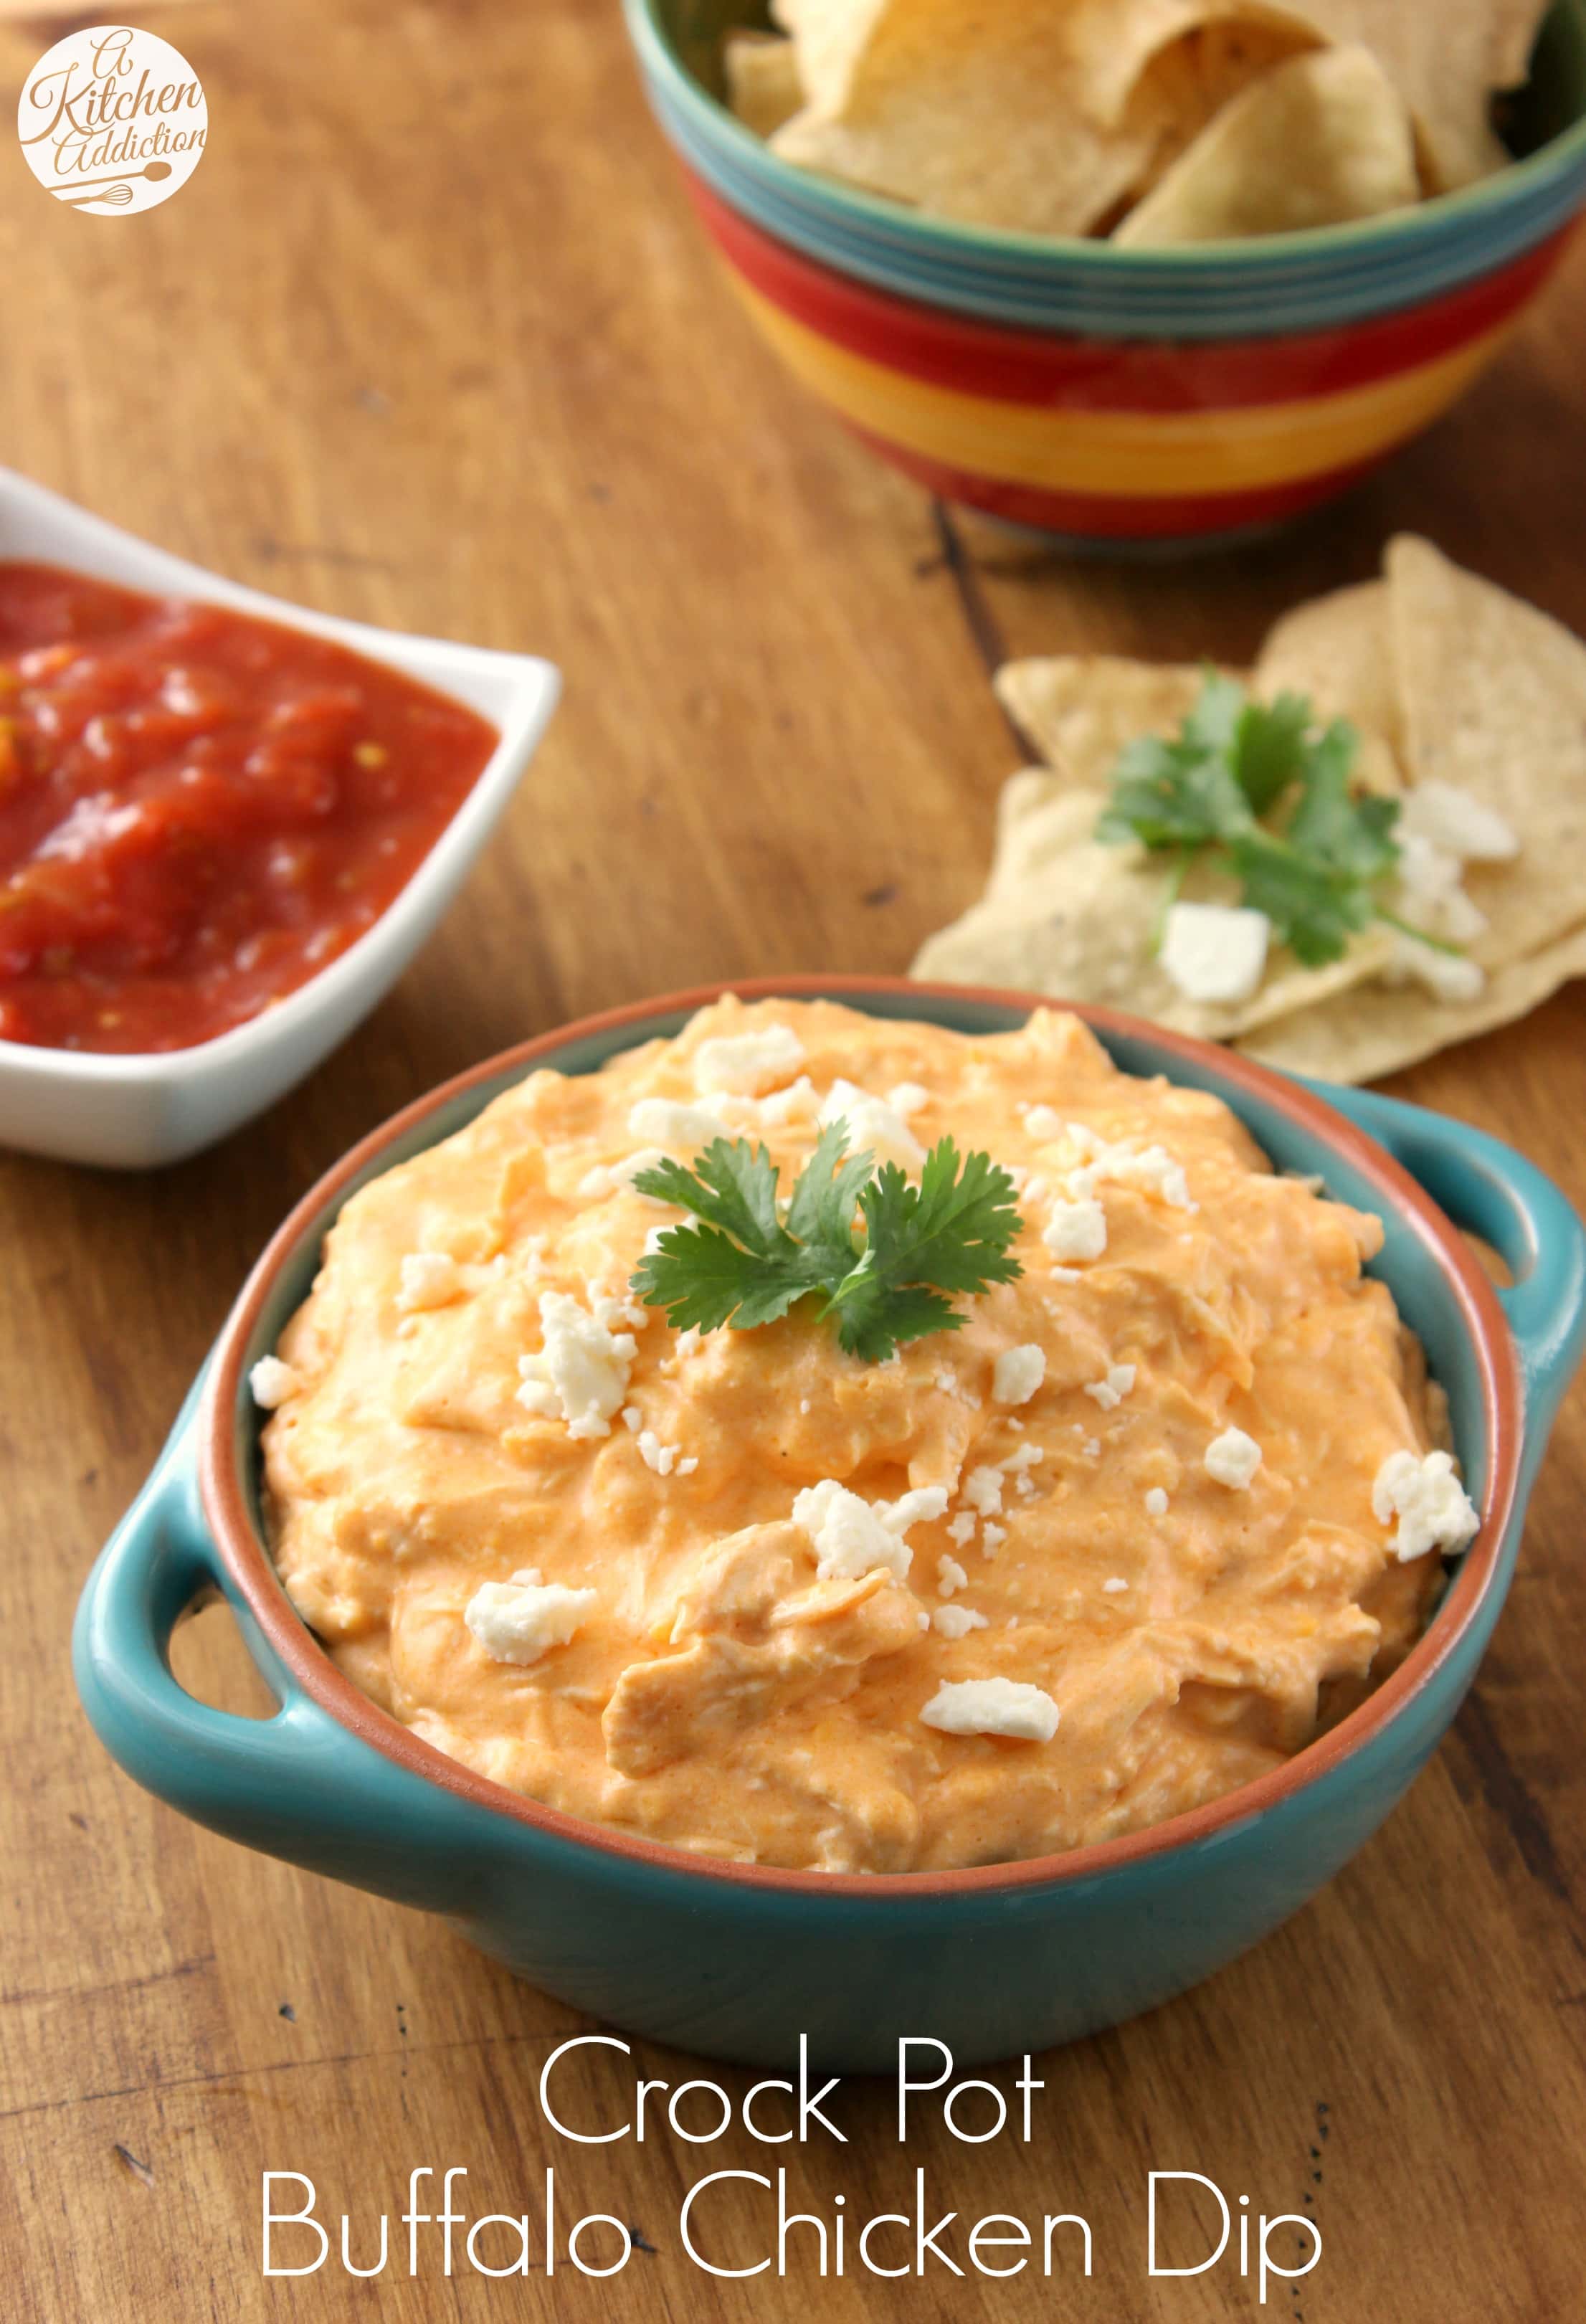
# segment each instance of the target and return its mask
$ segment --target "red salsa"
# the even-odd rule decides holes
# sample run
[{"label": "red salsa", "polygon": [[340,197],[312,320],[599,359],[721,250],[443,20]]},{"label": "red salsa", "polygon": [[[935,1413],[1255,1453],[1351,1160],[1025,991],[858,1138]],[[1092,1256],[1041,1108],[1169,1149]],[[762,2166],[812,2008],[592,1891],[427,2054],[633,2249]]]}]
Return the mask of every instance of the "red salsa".
[{"label": "red salsa", "polygon": [[210,604],[153,599],[42,564],[0,561],[0,1039],[102,1053],[167,1051],[204,1042],[254,1017],[341,954],[390,905],[458,808],[496,746],[496,730],[464,706],[336,644]]}]

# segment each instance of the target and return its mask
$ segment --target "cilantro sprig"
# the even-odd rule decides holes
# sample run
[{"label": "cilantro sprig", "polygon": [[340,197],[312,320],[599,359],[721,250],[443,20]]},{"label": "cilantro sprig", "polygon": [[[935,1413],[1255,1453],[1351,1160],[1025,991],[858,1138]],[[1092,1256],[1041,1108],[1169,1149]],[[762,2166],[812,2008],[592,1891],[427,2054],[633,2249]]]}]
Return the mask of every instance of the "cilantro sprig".
[{"label": "cilantro sprig", "polygon": [[1377,920],[1443,950],[1455,949],[1400,920],[1381,900],[1380,887],[1398,864],[1397,801],[1351,790],[1360,737],[1350,722],[1337,719],[1318,731],[1309,700],[1285,691],[1268,706],[1253,699],[1237,680],[1208,670],[1199,696],[1174,737],[1146,736],[1126,747],[1112,770],[1111,799],[1095,829],[1098,839],[1113,844],[1134,841],[1174,856],[1157,928],[1194,863],[1211,861],[1237,879],[1243,903],[1266,914],[1278,937],[1305,966],[1321,966],[1342,957],[1351,937]]},{"label": "cilantro sprig", "polygon": [[1022,1275],[1009,1248],[1020,1228],[1012,1179],[982,1151],[963,1156],[946,1137],[927,1154],[917,1186],[891,1162],[875,1172],[870,1153],[850,1155],[848,1125],[840,1120],[824,1131],[783,1207],[779,1201],[779,1174],[765,1148],[718,1138],[688,1167],[669,1159],[635,1176],[637,1191],[690,1212],[694,1223],[667,1229],[630,1279],[642,1303],[663,1309],[676,1328],[750,1330],[777,1320],[807,1298],[816,1318],[833,1323],[843,1348],[867,1361],[885,1361],[902,1343],[963,1326],[950,1296],[978,1293]]}]

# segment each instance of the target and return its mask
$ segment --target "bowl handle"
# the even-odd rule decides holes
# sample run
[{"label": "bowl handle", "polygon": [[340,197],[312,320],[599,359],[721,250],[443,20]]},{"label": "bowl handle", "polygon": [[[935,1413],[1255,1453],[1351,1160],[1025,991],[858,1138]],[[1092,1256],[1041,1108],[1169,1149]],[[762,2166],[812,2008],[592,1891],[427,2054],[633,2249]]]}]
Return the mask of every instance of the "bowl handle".
[{"label": "bowl handle", "polygon": [[[350,1733],[295,1684],[242,1602],[209,1537],[198,1496],[194,1458],[197,1387],[151,1479],[104,1550],[85,1587],[74,1625],[73,1673],[88,1719],[112,1757],[135,1781],[187,1816],[235,1840],[408,1904],[466,1911],[483,1865],[470,1827],[479,1812],[469,1802],[438,1799],[433,1789]],[[263,1720],[220,1711],[196,1701],[175,1681],[167,1656],[171,1632],[184,1616],[218,1591],[226,1596],[255,1664],[280,1707]],[[447,1806],[444,1831],[434,1812]]]},{"label": "bowl handle", "polygon": [[1379,1093],[1317,1087],[1328,1101],[1378,1139],[1462,1228],[1480,1237],[1498,1252],[1515,1280],[1497,1291],[1516,1340],[1523,1369],[1530,1458],[1537,1459],[1561,1399],[1586,1351],[1586,1230],[1563,1192],[1537,1167],[1504,1142],[1470,1125]]}]

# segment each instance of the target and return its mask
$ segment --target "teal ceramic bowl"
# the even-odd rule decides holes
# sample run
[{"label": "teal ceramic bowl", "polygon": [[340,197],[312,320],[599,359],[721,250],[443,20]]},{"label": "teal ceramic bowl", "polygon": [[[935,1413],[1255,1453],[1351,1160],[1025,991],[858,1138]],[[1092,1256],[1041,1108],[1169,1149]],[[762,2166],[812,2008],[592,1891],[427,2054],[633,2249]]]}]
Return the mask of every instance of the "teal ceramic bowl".
[{"label": "teal ceramic bowl", "polygon": [[[1525,1504],[1556,1406],[1586,1338],[1586,1235],[1559,1190],[1519,1156],[1479,1131],[1375,1094],[1306,1088],[1222,1051],[1102,1010],[1081,1011],[1122,1067],[1217,1093],[1281,1167],[1319,1174],[1334,1194],[1384,1219],[1382,1273],[1449,1395],[1454,1435],[1483,1523],[1422,1643],[1360,1710],[1277,1772],[1192,1814],[1065,1856],[944,1874],[869,1877],[788,1873],[696,1858],[558,1814],[476,1776],[386,1716],[340,1675],[291,1608],[267,1557],[258,1506],[258,1425],[245,1377],[308,1290],[326,1230],[349,1194],[373,1176],[452,1133],[533,1067],[587,1073],[629,1045],[675,1032],[717,986],[588,1020],[497,1058],[409,1109],[349,1155],[289,1217],[251,1277],[149,1483],[104,1552],[84,1591],[74,1636],[77,1682],[90,1720],[109,1751],[139,1783],[205,1826],[309,1869],[447,1917],[477,1945],[565,2001],[615,2025],[712,2056],[780,2064],[807,2034],[812,2057],[832,2070],[890,2068],[900,2034],[934,2034],[965,2061],[1041,2048],[1117,2022],[1168,1998],[1236,1956],[1302,1905],[1381,1823],[1440,1739],[1477,1671],[1516,1565]],[[225,1594],[280,1710],[261,1722],[196,1702],[172,1679],[167,1650],[176,1623],[216,1590]],[[1015,1028],[1037,1003],[1030,996],[879,981],[813,977],[732,987],[747,997],[823,995],[883,1017],[919,1018],[972,1034]],[[1498,1250],[1516,1281],[1495,1291],[1459,1229]]]},{"label": "teal ceramic bowl", "polygon": [[1560,257],[1564,234],[1586,201],[1586,0],[1555,0],[1534,55],[1531,81],[1505,124],[1517,161],[1469,189],[1355,225],[1217,244],[1133,251],[1104,241],[1044,237],[946,222],[782,161],[721,102],[723,32],[766,19],[758,0],[625,0],[628,23],[653,111],[677,153],[696,206],[748,314],[782,363],[871,448],[935,493],[1072,544],[1113,550],[1203,547],[1270,528],[1335,496],[1448,409],[1496,354]]}]

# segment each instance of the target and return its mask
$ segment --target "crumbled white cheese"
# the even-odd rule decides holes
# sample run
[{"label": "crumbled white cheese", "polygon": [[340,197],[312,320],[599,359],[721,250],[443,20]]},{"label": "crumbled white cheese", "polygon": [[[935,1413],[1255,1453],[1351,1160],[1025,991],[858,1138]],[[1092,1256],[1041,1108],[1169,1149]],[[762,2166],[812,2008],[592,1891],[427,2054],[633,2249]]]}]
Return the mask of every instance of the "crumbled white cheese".
[{"label": "crumbled white cheese", "polygon": [[1470,943],[1488,927],[1487,918],[1462,888],[1463,866],[1459,857],[1412,833],[1401,840],[1397,871],[1398,885],[1398,915],[1415,927],[1459,944]]},{"label": "crumbled white cheese", "polygon": [[1085,1436],[1082,1442],[1081,1450],[1085,1456],[1091,1458],[1098,1458],[1102,1451],[1101,1440],[1093,1436]]},{"label": "crumbled white cheese", "polygon": [[249,1375],[250,1388],[254,1403],[263,1410],[275,1410],[300,1388],[299,1376],[291,1366],[274,1355],[266,1355],[254,1365]]},{"label": "crumbled white cheese", "polygon": [[662,1443],[653,1430],[642,1427],[637,1434],[637,1446],[645,1465],[656,1473],[665,1477],[676,1472],[680,1475],[691,1474],[697,1465],[696,1458],[682,1459],[680,1446]]},{"label": "crumbled white cheese", "polygon": [[1437,1450],[1422,1456],[1405,1450],[1390,1455],[1379,1470],[1373,1489],[1373,1508],[1379,1521],[1386,1525],[1398,1519],[1391,1544],[1400,1562],[1410,1562],[1437,1548],[1455,1555],[1466,1548],[1480,1526],[1479,1514],[1459,1481],[1452,1455]]},{"label": "crumbled white cheese", "polygon": [[538,1570],[525,1568],[506,1582],[487,1582],[475,1591],[464,1612],[466,1626],[484,1651],[495,1661],[520,1665],[532,1665],[552,1647],[569,1643],[597,1599],[597,1591],[543,1583]]},{"label": "crumbled white cheese", "polygon": [[1088,1260],[1101,1257],[1107,1248],[1107,1224],[1103,1205],[1093,1195],[1079,1200],[1060,1199],[1053,1204],[1041,1240],[1060,1261]]},{"label": "crumbled white cheese", "polygon": [[927,1107],[931,1102],[931,1093],[922,1085],[915,1083],[905,1082],[896,1085],[886,1093],[886,1103],[907,1121],[912,1115]]},{"label": "crumbled white cheese", "polygon": [[1107,1594],[1117,1594],[1125,1592],[1130,1588],[1127,1578],[1115,1576],[1106,1579],[1102,1584],[1103,1592]]},{"label": "crumbled white cheese", "polygon": [[1247,1490],[1262,1462],[1261,1446],[1244,1431],[1231,1425],[1209,1444],[1204,1458],[1204,1469],[1214,1480],[1233,1490]]},{"label": "crumbled white cheese", "polygon": [[638,1434],[643,1426],[643,1418],[641,1409],[637,1405],[627,1405],[622,1407],[621,1416],[625,1425],[631,1433]]},{"label": "crumbled white cheese", "polygon": [[1166,1490],[1160,1488],[1153,1488],[1145,1495],[1145,1505],[1148,1514],[1155,1517],[1161,1517],[1167,1514],[1169,1508],[1169,1498]]},{"label": "crumbled white cheese", "polygon": [[926,1153],[913,1136],[905,1120],[888,1101],[867,1093],[844,1079],[834,1082],[820,1107],[819,1120],[824,1127],[844,1120],[849,1133],[849,1153],[870,1152],[878,1167],[894,1161],[908,1172],[921,1167]]},{"label": "crumbled white cheese", "polygon": [[974,1538],[978,1522],[974,1512],[966,1510],[958,1513],[951,1520],[946,1528],[949,1536],[958,1547],[967,1546]]},{"label": "crumbled white cheese", "polygon": [[940,1370],[934,1375],[934,1385],[940,1393],[950,1395],[955,1394],[957,1389],[957,1382],[954,1375],[949,1371]]},{"label": "crumbled white cheese", "polygon": [[1445,952],[1435,945],[1406,934],[1396,935],[1390,957],[1380,973],[1388,982],[1416,982],[1437,999],[1452,1003],[1469,1002],[1480,997],[1486,986],[1486,973],[1479,963],[1462,954]]},{"label": "crumbled white cheese", "polygon": [[1085,1384],[1083,1392],[1105,1410],[1115,1408],[1134,1388],[1138,1369],[1133,1363],[1111,1366],[1103,1380]]},{"label": "crumbled white cheese", "polygon": [[958,1590],[967,1586],[968,1577],[966,1571],[957,1561],[949,1555],[945,1554],[937,1561],[937,1584],[941,1596],[950,1597]]},{"label": "crumbled white cheese", "polygon": [[1048,1104],[1034,1104],[1023,1110],[1025,1126],[1028,1134],[1039,1142],[1054,1142],[1065,1135],[1065,1124],[1061,1116]]},{"label": "crumbled white cheese", "polygon": [[1007,1528],[988,1518],[982,1523],[981,1538],[983,1554],[988,1558],[992,1558],[1007,1539]]},{"label": "crumbled white cheese", "polygon": [[580,1180],[576,1190],[581,1199],[594,1199],[630,1190],[635,1178],[643,1172],[664,1163],[669,1158],[663,1148],[652,1145],[637,1149],[613,1165],[593,1167]]},{"label": "crumbled white cheese", "polygon": [[1001,1351],[995,1360],[991,1396],[997,1404],[1012,1406],[1027,1404],[1044,1382],[1047,1355],[1038,1344],[1028,1343]]},{"label": "crumbled white cheese", "polygon": [[407,1254],[401,1259],[396,1306],[403,1314],[442,1307],[459,1297],[466,1286],[456,1259],[444,1252],[420,1252]]},{"label": "crumbled white cheese", "polygon": [[1039,1464],[1047,1457],[1043,1448],[1028,1443],[1017,1447],[998,1464],[1005,1474],[1014,1474]]},{"label": "crumbled white cheese", "polygon": [[987,1616],[969,1608],[953,1605],[940,1605],[934,1611],[930,1618],[936,1630],[945,1638],[958,1640],[975,1630],[989,1628]]},{"label": "crumbled white cheese", "polygon": [[1253,998],[1264,975],[1272,925],[1264,912],[1248,908],[1179,900],[1168,909],[1158,954],[1161,968],[1185,998],[1203,1003],[1236,1003]]},{"label": "crumbled white cheese", "polygon": [[984,1734],[1013,1739],[1047,1742],[1055,1735],[1060,1720],[1057,1706],[1049,1694],[1036,1686],[1000,1677],[943,1683],[920,1712],[922,1722],[940,1731],[956,1735]]},{"label": "crumbled white cheese", "polygon": [[813,1083],[807,1075],[802,1075],[788,1087],[760,1099],[754,1108],[754,1119],[760,1127],[768,1130],[784,1127],[795,1121],[814,1121],[818,1118],[820,1102]]},{"label": "crumbled white cheese", "polygon": [[723,1134],[723,1122],[718,1113],[704,1107],[659,1097],[639,1099],[629,1111],[628,1133],[645,1144],[691,1154],[704,1149]]},{"label": "crumbled white cheese", "polygon": [[983,1516],[999,1514],[1002,1508],[1003,1474],[999,1467],[986,1463],[972,1470],[964,1485],[964,1497],[972,1509]]},{"label": "crumbled white cheese", "polygon": [[908,1575],[913,1555],[903,1536],[914,1523],[932,1521],[945,1512],[948,1494],[940,1487],[919,1489],[903,1494],[896,1503],[871,1503],[830,1478],[799,1492],[792,1505],[792,1522],[806,1533],[816,1554],[819,1579],[857,1579],[878,1568],[885,1568],[901,1580]]},{"label": "crumbled white cheese", "polygon": [[551,1291],[539,1295],[542,1351],[520,1358],[518,1403],[532,1413],[566,1421],[570,1437],[591,1438],[609,1434],[611,1417],[622,1406],[637,1344],[631,1333],[613,1333],[609,1325],[622,1314],[618,1303],[594,1295],[591,1312],[570,1295]]},{"label": "crumbled white cheese", "polygon": [[1155,1144],[1138,1149],[1127,1144],[1106,1145],[1086,1132],[1087,1159],[1067,1176],[1069,1196],[1077,1201],[1093,1197],[1098,1185],[1110,1183],[1135,1188],[1172,1206],[1193,1212],[1199,1207],[1192,1199],[1185,1169],[1162,1146]]},{"label": "crumbled white cheese", "polygon": [[1463,861],[1512,861],[1520,852],[1520,840],[1498,810],[1452,784],[1433,778],[1415,785],[1402,796],[1396,840],[1406,835],[1422,839]]},{"label": "crumbled white cheese", "polygon": [[727,1093],[755,1097],[786,1081],[804,1061],[805,1048],[797,1033],[787,1024],[776,1023],[740,1035],[714,1038],[702,1042],[693,1056],[695,1087],[702,1093]]}]

